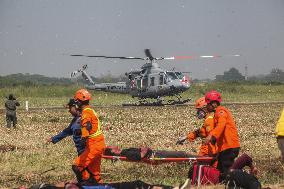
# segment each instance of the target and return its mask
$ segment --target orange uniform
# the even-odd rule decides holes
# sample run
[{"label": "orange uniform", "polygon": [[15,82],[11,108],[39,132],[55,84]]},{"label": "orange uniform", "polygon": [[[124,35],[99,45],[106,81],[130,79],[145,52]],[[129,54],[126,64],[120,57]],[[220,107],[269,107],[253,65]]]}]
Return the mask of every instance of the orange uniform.
[{"label": "orange uniform", "polygon": [[236,125],[231,113],[229,110],[222,106],[218,106],[216,109],[214,117],[214,121],[215,127],[211,132],[210,134],[216,138],[217,142],[217,147],[218,152],[221,152],[225,150],[235,148],[239,148],[240,144],[239,137]]},{"label": "orange uniform", "polygon": [[[200,129],[194,132],[189,133],[187,137],[189,141],[192,141],[198,137],[205,138],[209,135],[210,131],[214,129],[214,113],[208,113],[205,118],[203,125]],[[200,147],[200,149],[198,155],[201,156],[210,156],[216,153],[216,146],[210,143],[208,144],[201,143],[203,144]]]},{"label": "orange uniform", "polygon": [[98,183],[102,183],[102,180],[100,176],[100,168],[102,155],[104,151],[105,147],[105,140],[101,130],[101,124],[97,115],[95,111],[88,106],[86,106],[82,111],[81,120],[81,124],[82,138],[86,138],[86,146],[85,150],[81,155],[76,158],[74,164],[78,167],[81,172],[83,181],[84,180],[88,180],[90,178],[95,178],[95,179]]}]

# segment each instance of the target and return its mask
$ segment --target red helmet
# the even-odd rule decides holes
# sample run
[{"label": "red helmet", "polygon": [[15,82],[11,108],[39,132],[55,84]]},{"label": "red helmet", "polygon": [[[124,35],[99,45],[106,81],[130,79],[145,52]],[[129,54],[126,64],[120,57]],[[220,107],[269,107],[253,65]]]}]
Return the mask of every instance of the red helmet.
[{"label": "red helmet", "polygon": [[195,108],[198,109],[205,107],[207,104],[205,101],[205,97],[203,97],[199,98],[198,100],[196,100],[195,104]]},{"label": "red helmet", "polygon": [[74,98],[76,100],[82,101],[86,101],[91,99],[91,94],[85,89],[81,89],[79,90],[75,93]]},{"label": "red helmet", "polygon": [[221,98],[221,94],[216,91],[212,90],[212,91],[206,93],[205,97],[205,101],[207,104],[213,101],[217,101],[217,102],[221,103],[222,99]]}]

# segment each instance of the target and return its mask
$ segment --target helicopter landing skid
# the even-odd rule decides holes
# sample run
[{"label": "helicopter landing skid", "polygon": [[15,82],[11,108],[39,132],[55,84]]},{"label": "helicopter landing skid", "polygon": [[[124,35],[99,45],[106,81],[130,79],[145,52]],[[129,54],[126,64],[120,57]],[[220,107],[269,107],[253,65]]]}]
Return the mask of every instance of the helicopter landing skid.
[{"label": "helicopter landing skid", "polygon": [[190,101],[191,101],[191,99],[179,100],[181,99],[177,100],[169,100],[167,104],[164,105],[179,105],[184,104]]},{"label": "helicopter landing skid", "polygon": [[156,101],[154,102],[140,101],[137,103],[121,104],[124,106],[162,106],[175,105],[179,105],[184,104],[190,101],[192,99],[187,99],[183,100],[170,100],[166,103],[162,103],[164,102],[161,100]]},{"label": "helicopter landing skid", "polygon": [[165,104],[160,101],[155,102],[151,102],[143,101],[144,102],[132,103],[126,104],[122,104],[122,106],[164,106]]}]

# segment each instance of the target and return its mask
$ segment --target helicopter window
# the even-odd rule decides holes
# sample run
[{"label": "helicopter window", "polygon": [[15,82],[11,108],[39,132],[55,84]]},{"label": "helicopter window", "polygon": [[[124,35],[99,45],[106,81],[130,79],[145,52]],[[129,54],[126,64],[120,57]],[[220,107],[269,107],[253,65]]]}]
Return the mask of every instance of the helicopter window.
[{"label": "helicopter window", "polygon": [[160,75],[159,80],[159,84],[162,85],[164,84],[164,75]]},{"label": "helicopter window", "polygon": [[137,88],[140,89],[141,89],[141,80],[139,79],[137,79]]},{"label": "helicopter window", "polygon": [[172,80],[178,79],[178,76],[174,73],[176,72],[167,72],[168,78]]},{"label": "helicopter window", "polygon": [[175,72],[175,73],[178,78],[179,79],[183,79],[184,75],[182,72]]},{"label": "helicopter window", "polygon": [[154,86],[155,85],[154,82],[155,78],[153,77],[151,77],[151,84],[149,85]]},{"label": "helicopter window", "polygon": [[147,88],[148,86],[148,77],[144,77],[142,81],[142,88]]}]

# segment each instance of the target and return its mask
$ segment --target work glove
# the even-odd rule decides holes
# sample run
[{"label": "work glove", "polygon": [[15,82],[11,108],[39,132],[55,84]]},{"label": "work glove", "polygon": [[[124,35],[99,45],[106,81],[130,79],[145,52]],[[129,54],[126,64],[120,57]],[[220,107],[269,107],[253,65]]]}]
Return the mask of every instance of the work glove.
[{"label": "work glove", "polygon": [[192,133],[189,133],[187,138],[188,138],[189,141],[192,142],[195,140],[196,136],[195,132],[190,132]]},{"label": "work glove", "polygon": [[187,137],[185,136],[181,137],[179,137],[178,141],[177,139],[176,145],[184,145],[182,144],[186,141]]}]

